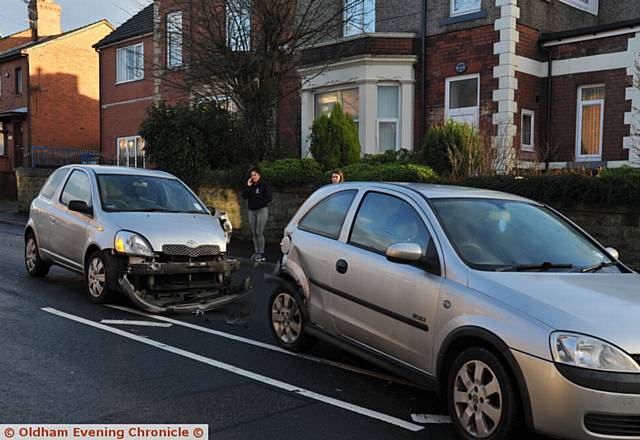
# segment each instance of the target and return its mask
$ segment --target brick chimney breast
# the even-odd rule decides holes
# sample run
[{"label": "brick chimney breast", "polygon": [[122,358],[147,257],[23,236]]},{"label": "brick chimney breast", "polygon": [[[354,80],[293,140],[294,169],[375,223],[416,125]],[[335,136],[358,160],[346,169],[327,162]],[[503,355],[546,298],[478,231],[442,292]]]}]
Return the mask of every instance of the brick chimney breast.
[{"label": "brick chimney breast", "polygon": [[61,26],[61,12],[62,8],[53,0],[30,0],[28,4],[29,20],[34,40],[45,37],[55,35],[62,33]]}]

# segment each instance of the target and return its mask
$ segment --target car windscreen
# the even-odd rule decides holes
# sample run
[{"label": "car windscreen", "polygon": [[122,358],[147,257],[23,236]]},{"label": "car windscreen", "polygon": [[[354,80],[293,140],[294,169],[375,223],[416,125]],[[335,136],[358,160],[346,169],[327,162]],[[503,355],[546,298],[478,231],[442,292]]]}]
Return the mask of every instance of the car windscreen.
[{"label": "car windscreen", "polygon": [[492,199],[429,199],[449,239],[465,262],[475,269],[505,271],[534,270],[579,271],[601,265],[608,272],[620,272],[613,261],[601,249],[578,230],[548,208],[524,202]]},{"label": "car windscreen", "polygon": [[173,212],[207,214],[206,209],[179,180],[152,176],[103,174],[97,176],[100,198],[103,210],[110,212]]}]

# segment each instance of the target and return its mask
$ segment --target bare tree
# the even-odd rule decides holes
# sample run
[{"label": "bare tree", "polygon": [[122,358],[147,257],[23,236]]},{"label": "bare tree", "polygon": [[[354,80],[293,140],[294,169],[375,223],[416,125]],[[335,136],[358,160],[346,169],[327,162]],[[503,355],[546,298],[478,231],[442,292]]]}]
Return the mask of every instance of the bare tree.
[{"label": "bare tree", "polygon": [[[176,4],[183,5],[183,10],[191,11],[179,24],[168,22],[162,42],[175,37],[185,52],[173,55],[183,57],[184,67],[178,78],[170,72],[163,72],[163,82],[185,90],[195,99],[229,100],[241,116],[245,127],[249,152],[254,161],[270,157],[276,141],[276,121],[278,104],[283,98],[299,89],[300,81],[297,71],[303,62],[303,49],[315,46],[319,43],[333,40],[341,35],[343,21],[364,25],[364,6],[367,0],[347,0],[346,4],[338,0],[175,0]],[[331,60],[325,57],[327,64]]]}]

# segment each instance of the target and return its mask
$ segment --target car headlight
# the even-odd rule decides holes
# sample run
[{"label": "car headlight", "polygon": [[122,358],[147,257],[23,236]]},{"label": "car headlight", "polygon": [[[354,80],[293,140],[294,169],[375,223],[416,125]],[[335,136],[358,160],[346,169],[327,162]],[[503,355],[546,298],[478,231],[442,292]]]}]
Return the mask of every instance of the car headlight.
[{"label": "car headlight", "polygon": [[114,249],[119,253],[130,255],[154,257],[154,253],[148,242],[141,236],[131,232],[125,231],[120,231],[115,235],[114,245]]},{"label": "car headlight", "polygon": [[563,332],[555,332],[551,334],[551,351],[555,362],[571,366],[602,371],[633,373],[640,373],[640,366],[625,352],[611,344],[601,340],[588,336]]}]

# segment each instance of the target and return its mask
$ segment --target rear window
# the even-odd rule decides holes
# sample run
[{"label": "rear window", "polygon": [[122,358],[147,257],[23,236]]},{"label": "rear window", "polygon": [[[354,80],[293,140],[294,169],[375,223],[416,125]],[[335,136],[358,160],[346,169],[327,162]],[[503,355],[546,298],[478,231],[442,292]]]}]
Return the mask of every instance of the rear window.
[{"label": "rear window", "polygon": [[67,173],[69,169],[58,169],[51,175],[41,190],[40,195],[48,199],[51,199],[60,185]]},{"label": "rear window", "polygon": [[322,200],[307,213],[299,223],[298,228],[305,231],[325,236],[334,239],[338,238],[347,214],[357,192],[356,190],[349,190],[336,193]]}]

